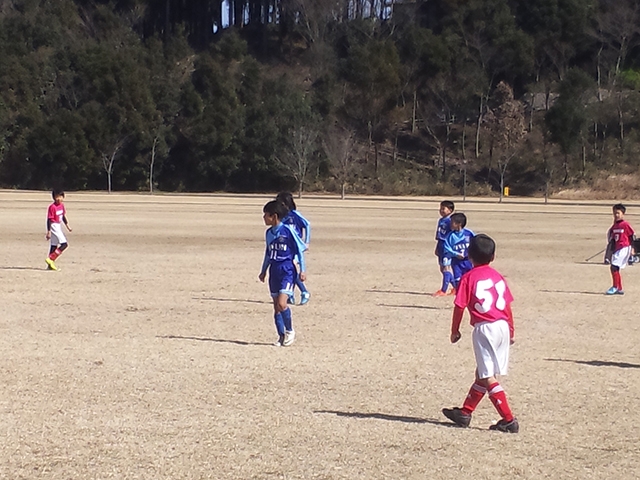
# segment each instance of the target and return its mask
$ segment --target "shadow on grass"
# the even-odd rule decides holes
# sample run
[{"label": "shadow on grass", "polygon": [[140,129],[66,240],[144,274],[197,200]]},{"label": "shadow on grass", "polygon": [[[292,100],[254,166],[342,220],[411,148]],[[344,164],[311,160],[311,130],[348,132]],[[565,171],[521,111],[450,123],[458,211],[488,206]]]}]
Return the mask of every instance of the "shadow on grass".
[{"label": "shadow on grass", "polygon": [[387,290],[369,289],[365,292],[372,293],[382,293],[399,294],[418,295],[427,296],[431,296],[431,294],[424,292],[403,291]]},{"label": "shadow on grass", "polygon": [[197,300],[201,300],[221,302],[245,303],[267,304],[271,305],[273,303],[266,301],[262,300],[240,299],[225,298],[205,297],[192,297],[192,299]]},{"label": "shadow on grass", "polygon": [[407,305],[387,304],[377,304],[377,306],[392,308],[412,308],[416,309],[439,310],[450,310],[450,307],[435,307],[431,306],[411,305]]},{"label": "shadow on grass", "polygon": [[624,362],[619,362],[596,360],[591,360],[587,361],[583,360],[557,359],[553,358],[546,358],[545,361],[561,362],[574,363],[584,365],[599,367],[607,367],[630,368],[640,368],[640,364],[635,364]]},{"label": "shadow on grass", "polygon": [[347,412],[327,410],[317,410],[312,413],[327,414],[333,414],[342,417],[369,419],[377,419],[389,421],[393,421],[407,423],[426,423],[441,426],[459,428],[461,428],[450,422],[437,420],[436,419],[394,415],[378,413]]},{"label": "shadow on grass", "polygon": [[601,296],[605,295],[604,292],[577,291],[557,290],[542,289],[544,290],[540,290],[540,292],[547,293],[560,293],[564,294],[585,295],[594,295]]},{"label": "shadow on grass", "polygon": [[163,336],[156,336],[156,338],[186,340],[198,341],[207,342],[224,343],[228,343],[245,346],[253,345],[262,346],[272,346],[272,343],[254,342],[250,342],[238,340],[224,339],[219,339],[203,337],[184,336],[170,335],[165,335]]}]

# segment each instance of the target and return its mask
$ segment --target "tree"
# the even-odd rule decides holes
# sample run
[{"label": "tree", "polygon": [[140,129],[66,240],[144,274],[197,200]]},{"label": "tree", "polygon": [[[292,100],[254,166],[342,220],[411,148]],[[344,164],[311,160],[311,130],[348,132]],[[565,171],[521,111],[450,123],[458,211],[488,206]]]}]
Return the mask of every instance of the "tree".
[{"label": "tree", "polygon": [[298,189],[298,198],[301,198],[304,188],[305,180],[314,154],[317,148],[317,142],[319,133],[317,128],[313,125],[304,125],[293,128],[291,134],[291,142],[285,152],[281,162],[287,171],[291,173],[296,180]]},{"label": "tree", "polygon": [[497,86],[492,98],[496,105],[489,116],[489,122],[494,150],[497,154],[497,160],[500,177],[500,203],[503,199],[504,189],[504,179],[506,171],[510,162],[517,153],[526,134],[524,106],[521,102],[514,99],[513,90],[509,85],[502,81]]},{"label": "tree", "polygon": [[331,165],[334,176],[340,185],[341,199],[345,198],[347,184],[351,181],[354,169],[356,148],[355,132],[335,127],[330,130],[324,137],[323,144],[324,150]]},{"label": "tree", "polygon": [[565,184],[569,175],[569,157],[582,137],[583,130],[587,121],[585,99],[593,85],[593,81],[582,70],[573,69],[568,72],[566,77],[560,86],[560,95],[558,100],[545,116],[545,121],[551,141],[558,144],[564,156],[563,166],[564,170],[564,177],[562,183]]}]

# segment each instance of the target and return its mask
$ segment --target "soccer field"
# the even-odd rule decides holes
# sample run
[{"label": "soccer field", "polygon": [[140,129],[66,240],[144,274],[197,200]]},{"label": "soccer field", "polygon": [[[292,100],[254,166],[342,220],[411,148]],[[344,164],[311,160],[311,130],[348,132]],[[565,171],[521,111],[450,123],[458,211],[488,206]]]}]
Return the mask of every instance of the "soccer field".
[{"label": "soccer field", "polygon": [[[572,204],[510,199],[504,204],[476,199],[455,205],[468,216],[468,228],[492,236],[498,245],[495,266],[506,278],[514,295],[516,342],[511,352],[510,375],[502,381],[521,428],[517,436],[487,430],[499,418],[487,397],[480,405],[468,430],[454,427],[440,414],[443,407],[459,406],[473,381],[474,363],[467,313],[463,322],[461,342],[449,344],[452,297],[430,297],[440,284],[433,241],[440,199],[302,198],[297,207],[312,224],[311,248],[307,255],[310,304],[292,307],[297,339],[293,347],[273,348],[276,337],[268,288],[257,280],[264,250],[262,207],[270,196],[199,196],[68,193],[65,202],[71,227],[68,250],[58,259],[59,272],[46,271],[46,210],[52,198],[48,192],[0,192],[0,213],[4,230],[0,238],[1,305],[0,326],[0,478],[13,479],[516,479],[634,479],[640,477],[640,434],[636,427],[640,405],[640,265],[622,270],[626,296],[604,296],[611,283],[608,267],[584,260],[605,246],[605,234],[612,222],[611,203]],[[629,205],[626,218],[640,232],[640,205]]]}]

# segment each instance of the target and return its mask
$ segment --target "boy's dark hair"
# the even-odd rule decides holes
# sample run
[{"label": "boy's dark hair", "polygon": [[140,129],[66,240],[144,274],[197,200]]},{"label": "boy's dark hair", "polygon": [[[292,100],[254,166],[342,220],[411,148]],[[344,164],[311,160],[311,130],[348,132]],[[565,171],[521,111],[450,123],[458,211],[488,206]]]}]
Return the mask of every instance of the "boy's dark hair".
[{"label": "boy's dark hair", "polygon": [[455,207],[454,202],[447,200],[443,201],[440,204],[441,207],[445,207],[452,211],[456,210],[455,209]]},{"label": "boy's dark hair", "polygon": [[613,211],[621,211],[623,214],[626,213],[626,208],[623,204],[619,203],[617,204],[615,204],[612,208]]},{"label": "boy's dark hair", "polygon": [[53,189],[52,192],[52,198],[55,200],[56,197],[59,196],[65,197],[65,194],[63,190],[61,189]]},{"label": "boy's dark hair", "polygon": [[276,200],[277,200],[283,203],[290,211],[292,210],[296,210],[296,205],[293,196],[290,192],[281,192],[276,196]]},{"label": "boy's dark hair", "polygon": [[276,200],[272,200],[274,201],[267,202],[263,208],[263,212],[272,215],[276,215],[281,221],[289,212],[288,208],[281,202]]},{"label": "boy's dark hair", "polygon": [[462,228],[466,227],[467,219],[465,214],[461,212],[456,212],[458,213],[454,213],[450,216],[450,220],[453,225],[453,223],[460,224]]},{"label": "boy's dark hair", "polygon": [[495,241],[485,234],[479,234],[471,237],[468,253],[469,257],[475,265],[485,265],[490,263],[494,259],[495,251]]}]

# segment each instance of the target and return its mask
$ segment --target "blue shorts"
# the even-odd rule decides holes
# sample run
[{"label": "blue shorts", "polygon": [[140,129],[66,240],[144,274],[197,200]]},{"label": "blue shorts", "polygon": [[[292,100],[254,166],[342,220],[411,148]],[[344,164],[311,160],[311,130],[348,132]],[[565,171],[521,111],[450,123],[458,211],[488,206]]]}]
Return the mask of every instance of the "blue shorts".
[{"label": "blue shorts", "polygon": [[462,276],[473,268],[473,265],[470,260],[466,259],[464,260],[457,259],[452,262],[452,267],[454,278],[454,280],[459,281]]},{"label": "blue shorts", "polygon": [[442,241],[438,241],[436,248],[436,251],[438,260],[438,264],[441,266],[450,266],[451,264],[451,258],[446,257],[444,253],[444,245]]},{"label": "blue shorts", "polygon": [[285,262],[271,263],[269,270],[269,283],[270,293],[272,297],[276,297],[281,294],[293,295],[293,288],[297,272],[293,262],[289,261],[283,261]]}]

